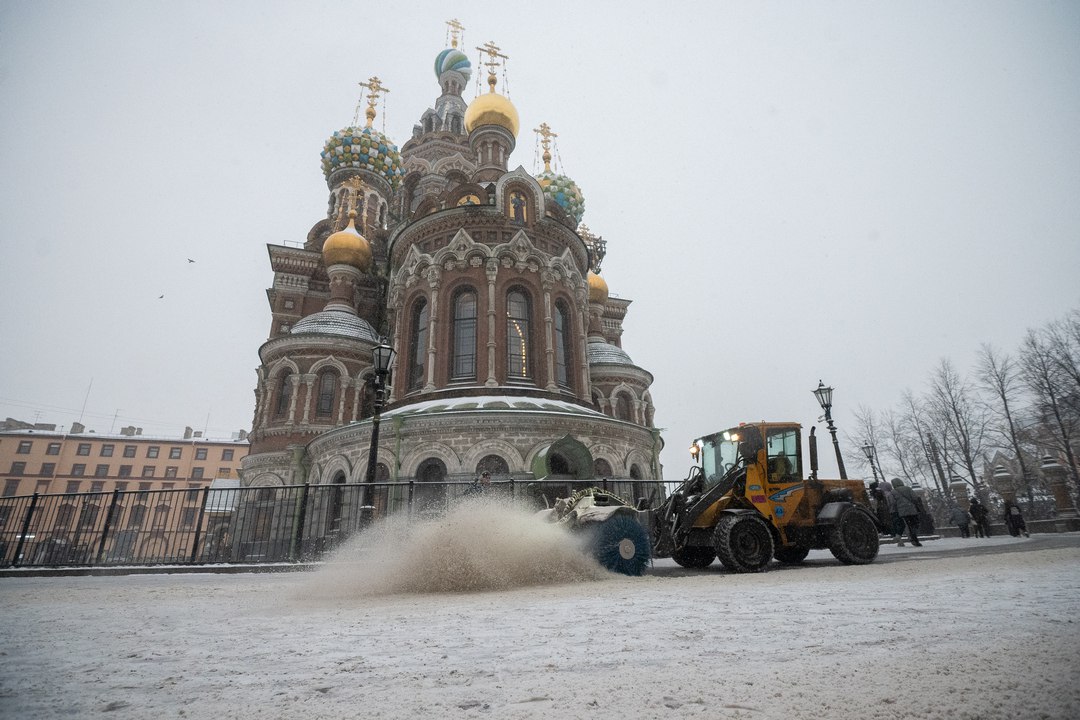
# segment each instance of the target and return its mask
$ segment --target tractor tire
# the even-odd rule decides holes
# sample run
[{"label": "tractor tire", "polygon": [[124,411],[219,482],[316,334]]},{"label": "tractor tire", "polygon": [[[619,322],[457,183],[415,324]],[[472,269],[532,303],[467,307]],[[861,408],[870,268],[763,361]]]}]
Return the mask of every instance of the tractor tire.
[{"label": "tractor tire", "polygon": [[853,505],[844,509],[829,530],[829,548],[833,555],[843,564],[868,564],[876,558],[879,548],[878,530],[873,520],[867,512]]},{"label": "tractor tire", "polygon": [[590,529],[589,543],[594,557],[604,567],[610,571],[632,576],[640,576],[651,559],[651,545],[648,533],[634,517],[627,515],[615,515]]},{"label": "tractor tire", "polygon": [[717,556],[727,570],[740,573],[760,572],[766,568],[774,555],[774,543],[771,531],[767,523],[755,514],[745,513],[743,514],[728,514],[721,517],[714,531],[714,545]]},{"label": "tractor tire", "polygon": [[709,547],[692,546],[676,550],[672,552],[672,558],[676,563],[682,567],[690,569],[703,569],[709,567],[712,563],[716,556],[714,551]]},{"label": "tractor tire", "polygon": [[780,562],[789,565],[799,565],[804,561],[809,552],[809,548],[798,546],[777,547],[773,556]]}]

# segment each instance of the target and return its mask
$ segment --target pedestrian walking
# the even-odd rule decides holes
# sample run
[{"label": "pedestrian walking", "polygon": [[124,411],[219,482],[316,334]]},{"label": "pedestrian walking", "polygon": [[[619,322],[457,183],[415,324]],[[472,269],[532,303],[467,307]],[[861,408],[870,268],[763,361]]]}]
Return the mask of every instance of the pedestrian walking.
[{"label": "pedestrian walking", "polygon": [[896,502],[896,497],[892,487],[888,481],[881,485],[881,489],[886,500],[886,506],[889,520],[885,523],[888,533],[892,535],[893,541],[900,542],[904,528],[904,524],[900,516],[897,511]]},{"label": "pedestrian walking", "polygon": [[869,486],[870,490],[870,495],[873,505],[876,517],[881,527],[886,531],[890,530],[892,526],[891,512],[889,508],[887,496],[879,485],[878,481],[874,480]]},{"label": "pedestrian walking", "polygon": [[1024,537],[1030,537],[1022,514],[1018,506],[1014,502],[1006,501],[1004,508],[1004,520],[1009,533],[1014,537],[1019,537],[1022,533]]},{"label": "pedestrian walking", "polygon": [[971,518],[969,513],[957,504],[950,512],[950,521],[959,528],[961,538],[970,538],[970,528]]},{"label": "pedestrian walking", "polygon": [[[902,518],[907,529],[911,544],[916,547],[922,547],[917,535],[918,521],[918,500],[912,489],[906,486],[901,479],[895,478],[891,481],[897,514]],[[901,538],[898,543],[898,547],[904,547],[904,542]]]},{"label": "pedestrian walking", "polygon": [[464,491],[464,496],[476,496],[485,494],[490,489],[491,479],[491,475],[489,471],[483,471]]},{"label": "pedestrian walking", "polygon": [[977,538],[982,537],[988,538],[991,534],[989,524],[989,514],[986,508],[974,495],[969,502],[969,510],[972,520],[975,525],[975,534]]}]

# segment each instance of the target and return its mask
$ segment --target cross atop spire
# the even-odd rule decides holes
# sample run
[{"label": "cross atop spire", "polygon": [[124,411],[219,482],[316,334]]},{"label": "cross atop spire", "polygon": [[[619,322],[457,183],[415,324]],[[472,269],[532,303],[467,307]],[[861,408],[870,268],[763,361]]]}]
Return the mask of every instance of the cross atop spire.
[{"label": "cross atop spire", "polygon": [[465,28],[456,18],[446,22],[450,39],[450,44],[452,48],[457,48],[459,43],[459,38],[463,38]]},{"label": "cross atop spire", "polygon": [[359,83],[360,87],[368,89],[368,106],[365,111],[366,123],[366,128],[371,128],[376,115],[375,107],[381,95],[390,93],[389,88],[383,86],[380,80],[377,76],[373,76],[365,83]]},{"label": "cross atop spire", "polygon": [[551,171],[550,163],[552,158],[550,148],[552,139],[559,136],[552,131],[550,127],[546,122],[542,122],[539,128],[534,130],[540,137],[540,143],[543,150],[542,158],[544,163],[544,172],[547,173]]},{"label": "cross atop spire", "polygon": [[505,62],[509,57],[499,51],[502,49],[495,45],[493,41],[489,42],[476,48],[483,53],[487,53],[490,59],[479,63],[488,66],[488,78],[489,92],[494,93],[497,82],[496,68],[502,66],[505,74]]}]

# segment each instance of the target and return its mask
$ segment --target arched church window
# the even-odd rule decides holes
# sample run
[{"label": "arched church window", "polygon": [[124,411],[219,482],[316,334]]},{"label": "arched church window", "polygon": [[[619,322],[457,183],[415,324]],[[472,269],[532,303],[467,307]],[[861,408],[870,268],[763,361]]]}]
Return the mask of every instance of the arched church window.
[{"label": "arched church window", "polygon": [[515,289],[508,292],[506,309],[507,315],[507,368],[508,378],[512,380],[528,379],[532,376],[531,369],[532,360],[531,355],[530,322],[531,309],[528,295],[520,289]]},{"label": "arched church window", "polygon": [[278,389],[277,402],[275,412],[276,416],[283,416],[288,413],[291,401],[292,385],[292,371],[286,370],[282,375],[279,382]]},{"label": "arched church window", "polygon": [[316,415],[325,417],[332,415],[338,374],[332,370],[328,369],[322,371],[319,375],[316,408]]},{"label": "arched church window", "polygon": [[570,315],[565,302],[560,299],[555,305],[554,330],[555,334],[554,341],[556,382],[563,387],[570,388],[570,361],[571,351]]},{"label": "arched church window", "polygon": [[630,478],[634,480],[641,480],[643,477],[642,472],[640,466],[636,464],[632,464],[630,468]]},{"label": "arched church window", "polygon": [[614,414],[615,419],[632,422],[632,418],[629,401],[627,397],[624,393],[617,393],[614,399]]},{"label": "arched church window", "polygon": [[480,460],[476,467],[476,474],[479,475],[485,471],[489,473],[494,477],[505,476],[509,475],[509,469],[507,461],[500,456],[492,454],[484,457]]},{"label": "arched church window", "polygon": [[612,468],[609,462],[602,458],[596,458],[594,461],[594,476],[601,478],[609,478],[613,475]]},{"label": "arched church window", "polygon": [[422,298],[414,302],[411,321],[411,334],[409,346],[409,389],[414,390],[422,387],[425,379],[425,370],[427,355],[429,314],[427,300]]},{"label": "arched church window", "polygon": [[454,295],[453,304],[452,341],[451,380],[476,379],[477,295],[471,288],[463,288]]}]

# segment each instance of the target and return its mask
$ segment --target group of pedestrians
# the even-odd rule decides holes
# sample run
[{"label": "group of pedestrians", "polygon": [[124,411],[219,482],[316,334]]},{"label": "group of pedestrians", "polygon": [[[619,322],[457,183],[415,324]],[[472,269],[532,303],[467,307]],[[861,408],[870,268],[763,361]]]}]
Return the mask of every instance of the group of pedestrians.
[{"label": "group of pedestrians", "polygon": [[[903,537],[906,532],[913,546],[920,547],[917,532],[920,514],[925,511],[921,506],[921,501],[911,488],[907,486],[897,477],[889,482],[879,483],[875,481],[870,484],[870,493],[879,522],[887,534],[891,534],[899,547],[903,547],[905,543]],[[970,538],[973,527],[976,538],[985,538],[991,535],[989,510],[974,496],[969,499],[969,510],[957,505],[950,512],[949,521],[958,527],[961,538]],[[1014,502],[1006,501],[1004,508],[1004,522],[1012,537],[1030,537],[1021,511]]]}]

